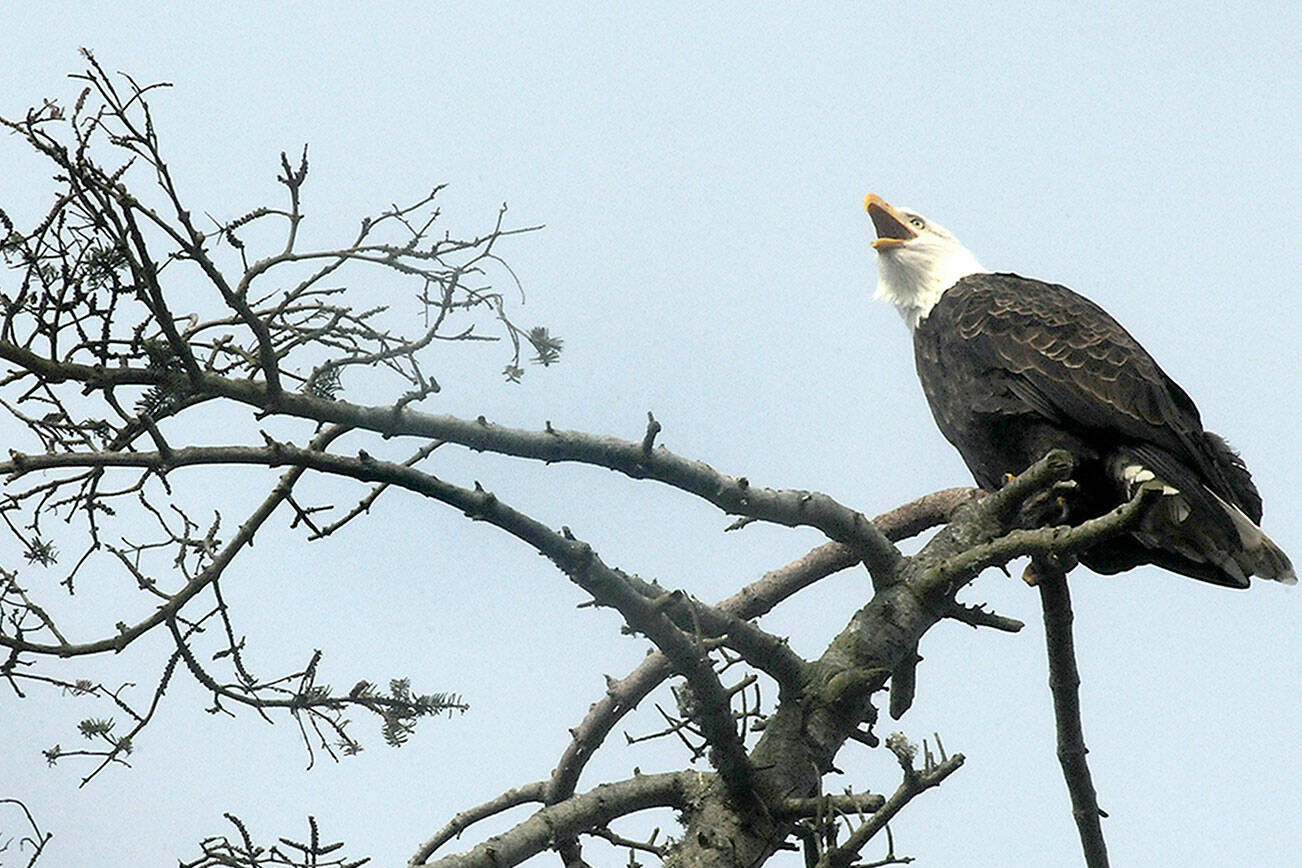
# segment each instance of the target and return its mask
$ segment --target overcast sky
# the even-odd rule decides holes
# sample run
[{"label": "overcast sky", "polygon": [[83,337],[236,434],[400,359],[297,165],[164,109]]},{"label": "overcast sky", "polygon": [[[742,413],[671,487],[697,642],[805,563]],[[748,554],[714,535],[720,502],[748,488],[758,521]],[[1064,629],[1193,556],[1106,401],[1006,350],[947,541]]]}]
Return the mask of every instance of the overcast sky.
[{"label": "overcast sky", "polygon": [[[79,45],[140,80],[175,83],[152,99],[163,147],[192,210],[230,219],[275,196],[279,153],[311,144],[305,233],[323,247],[348,237],[360,217],[446,181],[444,216],[453,233],[484,231],[506,201],[509,225],[546,225],[502,248],[528,294],[522,317],[564,337],[563,364],[505,385],[494,350],[449,356],[427,410],[638,438],[652,409],[668,448],[764,486],[821,490],[870,515],[970,476],[934,427],[914,376],[907,332],[894,311],[870,299],[876,277],[863,196],[872,191],[942,222],[989,267],[1068,284],[1117,315],[1197,401],[1207,425],[1240,447],[1265,499],[1265,530],[1302,558],[1298,324],[1302,223],[1300,10],[1296,3],[1006,4],[831,4],[147,3],[5,3],[0,113],[12,117],[44,98],[76,99]],[[463,718],[427,723],[401,751],[384,748],[374,723],[358,720],[362,755],[309,770],[294,726],[205,715],[203,691],[177,683],[131,761],[78,790],[82,766],[46,768],[39,749],[76,744],[75,721],[102,711],[50,694],[0,695],[0,796],[22,797],[56,837],[42,866],[164,865],[195,858],[200,837],[226,832],[222,811],[238,813],[261,840],[304,835],[309,812],[349,853],[396,865],[457,811],[547,774],[607,674],[622,676],[645,652],[608,614],[573,608],[584,596],[522,546],[436,505],[394,495],[348,536],[309,547],[280,524],[228,575],[227,588],[262,672],[290,671],[320,647],[324,677],[336,686],[409,674],[419,690],[459,691],[473,707]],[[1302,841],[1295,815],[1302,770],[1302,597],[1272,583],[1235,593],[1148,569],[1109,578],[1073,573],[1085,732],[1115,865],[1295,866]],[[936,732],[969,763],[892,823],[898,850],[926,866],[1074,865],[1079,849],[1056,759],[1036,592],[993,572],[965,593],[1030,626],[1016,637],[942,624],[923,640],[917,704],[899,726],[916,739]],[[553,526],[570,525],[612,564],[713,601],[820,542],[812,533],[755,527],[724,536],[727,518],[681,494],[586,469],[476,458],[450,467]],[[815,656],[870,593],[862,574],[845,574],[797,599],[763,624]],[[45,209],[49,172],[9,137],[0,140],[0,206],[17,214]],[[851,744],[831,785],[890,791],[897,782],[890,759]],[[145,684],[167,650],[156,641],[117,661],[77,664],[64,674]],[[610,747],[582,784],[681,763],[673,749]],[[269,476],[230,474],[209,485],[214,499],[260,498]],[[18,830],[12,815],[0,814],[4,838]],[[382,284],[355,288],[385,300]]]}]

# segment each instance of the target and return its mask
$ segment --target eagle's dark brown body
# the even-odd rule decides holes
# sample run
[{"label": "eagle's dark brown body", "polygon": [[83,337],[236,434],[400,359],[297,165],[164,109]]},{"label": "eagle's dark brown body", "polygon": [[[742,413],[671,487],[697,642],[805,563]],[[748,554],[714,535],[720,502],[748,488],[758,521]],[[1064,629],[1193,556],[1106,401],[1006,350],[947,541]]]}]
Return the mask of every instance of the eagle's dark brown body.
[{"label": "eagle's dark brown body", "polygon": [[[957,447],[980,486],[994,490],[1008,473],[1018,473],[1053,448],[1065,448],[1077,458],[1076,489],[1067,502],[1072,523],[1103,514],[1126,500],[1135,473],[1149,471],[1184,496],[1193,527],[1205,527],[1215,540],[1239,544],[1230,504],[1254,523],[1261,521],[1261,499],[1242,461],[1221,438],[1204,431],[1198,411],[1186,393],[1166,375],[1140,344],[1100,307],[1066,288],[1009,274],[971,274],[947,289],[913,333],[917,370],[936,422],[946,438]],[[1098,572],[1113,573],[1147,562],[1205,581],[1240,588],[1248,582],[1232,563],[1227,569],[1180,545],[1164,546],[1138,535],[1125,537],[1084,553],[1081,560]]]}]

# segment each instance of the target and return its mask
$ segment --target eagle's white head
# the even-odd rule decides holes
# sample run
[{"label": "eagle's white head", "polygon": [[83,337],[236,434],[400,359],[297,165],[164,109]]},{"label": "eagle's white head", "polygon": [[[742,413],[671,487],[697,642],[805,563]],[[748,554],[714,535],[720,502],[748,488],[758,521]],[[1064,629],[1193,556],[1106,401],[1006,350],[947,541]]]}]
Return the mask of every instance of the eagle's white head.
[{"label": "eagle's white head", "polygon": [[987,272],[971,253],[944,228],[907,209],[893,207],[874,193],[865,198],[865,207],[874,224],[878,239],[871,243],[878,254],[878,285],[874,296],[895,305],[912,331],[927,316],[944,291],[966,275]]}]

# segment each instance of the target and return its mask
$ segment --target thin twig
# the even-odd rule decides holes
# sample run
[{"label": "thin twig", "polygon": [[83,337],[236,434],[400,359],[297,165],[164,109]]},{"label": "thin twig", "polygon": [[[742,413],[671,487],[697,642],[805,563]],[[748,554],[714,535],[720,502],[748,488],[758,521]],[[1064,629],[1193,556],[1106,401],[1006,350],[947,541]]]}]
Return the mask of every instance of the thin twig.
[{"label": "thin twig", "polygon": [[939,784],[963,764],[965,758],[961,753],[955,755],[919,772],[910,766],[904,767],[904,778],[895,792],[869,819],[854,830],[840,846],[827,850],[819,861],[817,868],[843,868],[854,862],[860,851],[873,837],[917,795]]},{"label": "thin twig", "polygon": [[437,849],[447,842],[457,837],[467,828],[477,822],[523,804],[534,802],[541,802],[547,781],[539,781],[513,788],[482,804],[460,812],[434,835],[422,845],[411,858],[409,865],[423,865]]}]

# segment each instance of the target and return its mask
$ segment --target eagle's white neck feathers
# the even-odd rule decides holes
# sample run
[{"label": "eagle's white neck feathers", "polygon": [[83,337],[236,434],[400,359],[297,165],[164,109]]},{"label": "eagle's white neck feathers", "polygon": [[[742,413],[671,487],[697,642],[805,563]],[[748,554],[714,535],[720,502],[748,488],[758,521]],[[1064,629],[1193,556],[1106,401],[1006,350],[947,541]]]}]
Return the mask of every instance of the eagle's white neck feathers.
[{"label": "eagle's white neck feathers", "polygon": [[895,211],[902,217],[908,219],[917,235],[895,246],[878,249],[878,282],[874,298],[887,301],[898,309],[911,331],[926,317],[945,291],[967,275],[985,273],[985,269],[972,254],[945,229],[936,224],[927,222],[910,210],[901,208]]}]

